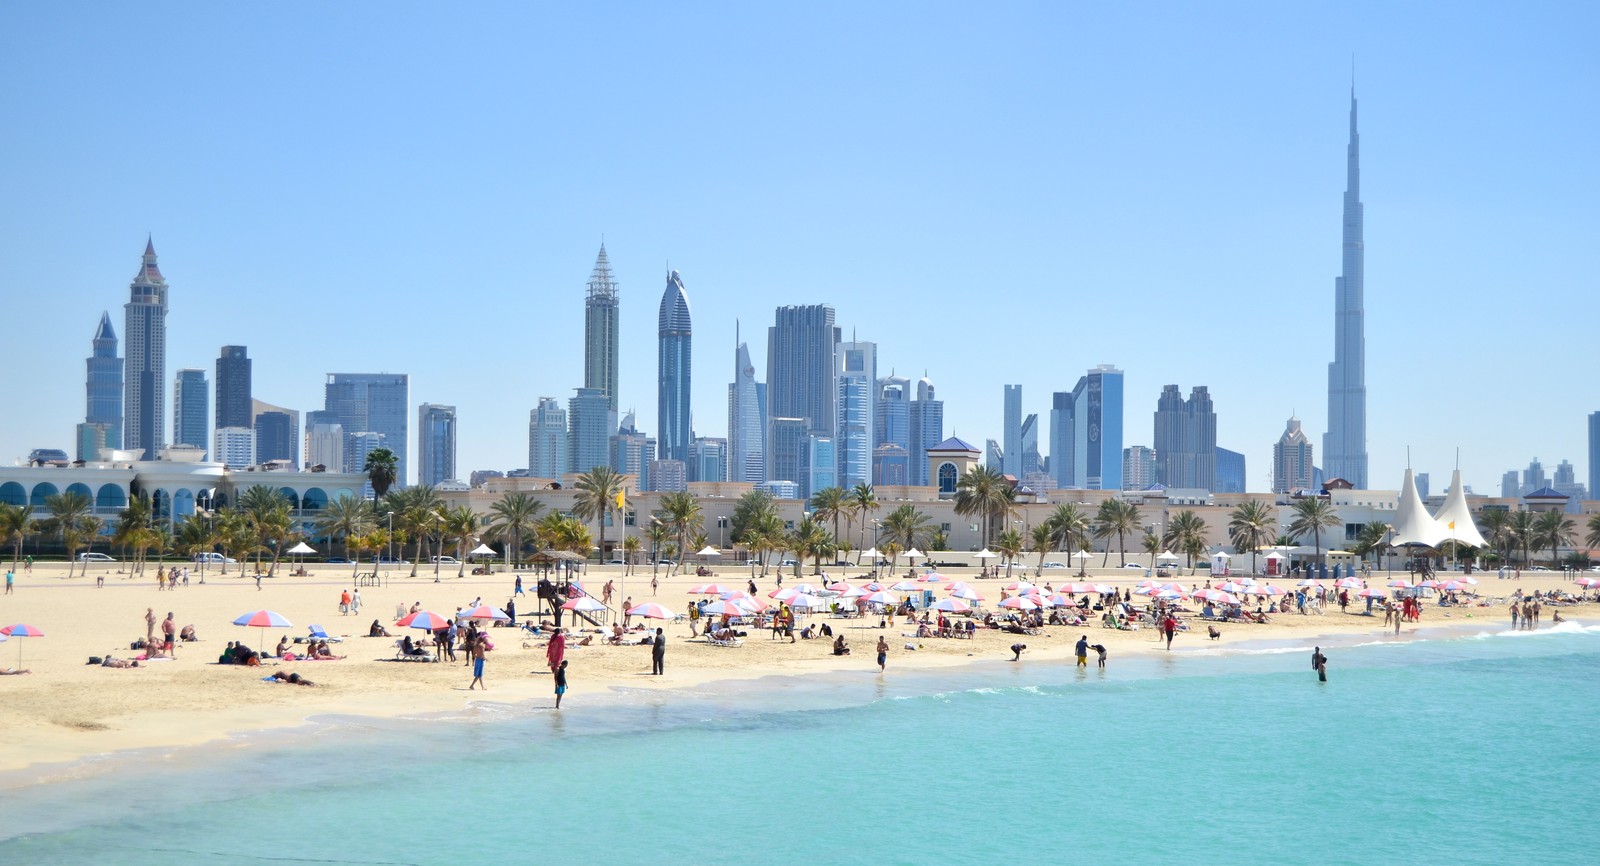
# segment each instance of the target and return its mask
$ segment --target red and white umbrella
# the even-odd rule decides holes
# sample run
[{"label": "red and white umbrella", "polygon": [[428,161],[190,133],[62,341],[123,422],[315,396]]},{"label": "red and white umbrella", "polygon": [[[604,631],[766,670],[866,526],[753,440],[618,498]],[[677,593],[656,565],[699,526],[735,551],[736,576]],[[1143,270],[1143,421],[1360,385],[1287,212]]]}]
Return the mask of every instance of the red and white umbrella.
[{"label": "red and white umbrella", "polygon": [[1100,592],[1098,585],[1088,582],[1069,582],[1058,588],[1057,592],[1072,594],[1088,594]]},{"label": "red and white umbrella", "polygon": [[1297,586],[1302,587],[1323,588],[1324,585],[1321,581],[1313,579],[1307,579],[1299,582]]},{"label": "red and white umbrella", "polygon": [[705,604],[702,613],[708,617],[718,616],[741,617],[747,615],[747,611],[737,603],[732,601],[715,601]]},{"label": "red and white umbrella", "polygon": [[1035,587],[1033,583],[1023,580],[1019,580],[1008,583],[1002,586],[1002,589],[1011,592],[1024,592]]},{"label": "red and white umbrella", "polygon": [[838,583],[830,584],[827,588],[828,590],[837,593],[844,593],[854,588],[850,583],[843,581],[836,582]]},{"label": "red and white umbrella", "polygon": [[1594,578],[1585,577],[1579,578],[1575,581],[1579,586],[1589,589],[1600,587],[1600,579]]},{"label": "red and white umbrella", "polygon": [[823,590],[815,585],[808,583],[799,583],[791,587],[798,593],[814,595],[820,594]]},{"label": "red and white umbrella", "polygon": [[894,593],[881,589],[864,596],[865,601],[870,604],[896,605],[900,603],[901,599]]},{"label": "red and white umbrella", "polygon": [[933,610],[954,613],[967,613],[971,611],[971,605],[964,601],[958,598],[946,598],[935,603],[931,606]]},{"label": "red and white umbrella", "polygon": [[[7,637],[31,638],[38,637],[43,637],[44,633],[38,629],[25,623],[18,623],[0,629],[0,639]],[[22,658],[21,644],[18,643],[18,658],[17,669],[21,670]]]},{"label": "red and white umbrella", "polygon": [[981,601],[985,598],[974,588],[965,584],[961,584],[954,589],[950,590],[951,597],[971,601]]},{"label": "red and white umbrella", "polygon": [[890,586],[889,589],[896,592],[910,592],[919,591],[923,588],[918,585],[916,581],[902,580]]},{"label": "red and white umbrella", "polygon": [[778,601],[787,601],[797,595],[803,594],[798,587],[783,588],[776,589],[768,593],[768,597]]},{"label": "red and white umbrella", "polygon": [[1192,593],[1194,598],[1215,603],[1231,604],[1239,603],[1237,597],[1228,592],[1218,588],[1203,588]]},{"label": "red and white umbrella", "polygon": [[792,608],[809,610],[823,608],[827,606],[827,602],[823,599],[815,595],[801,593],[790,598],[787,602]]},{"label": "red and white umbrella", "polygon": [[1053,607],[1076,607],[1076,602],[1060,594],[1056,594],[1049,597],[1046,602],[1047,605]]},{"label": "red and white umbrella", "polygon": [[1386,598],[1388,594],[1387,590],[1379,588],[1365,588],[1356,593],[1357,597],[1369,598]]},{"label": "red and white umbrella", "polygon": [[396,622],[397,627],[411,627],[431,631],[435,631],[449,627],[453,620],[429,611],[424,610],[407,615]]},{"label": "red and white umbrella", "polygon": [[639,605],[627,611],[627,615],[666,620],[676,618],[676,613],[658,603],[648,602]]},{"label": "red and white umbrella", "polygon": [[1431,589],[1439,587],[1439,582],[1435,580],[1430,579],[1422,581],[1417,584],[1417,588],[1427,588]]},{"label": "red and white umbrella", "polygon": [[284,628],[289,627],[293,624],[285,617],[273,611],[263,609],[244,614],[234,620],[232,624],[261,629],[261,640],[258,644],[258,650],[264,646],[264,633],[266,628]]},{"label": "red and white umbrella", "polygon": [[1471,591],[1471,586],[1462,581],[1452,579],[1439,584],[1438,589],[1446,591]]},{"label": "red and white umbrella", "polygon": [[875,581],[872,581],[860,587],[870,593],[874,593],[887,590],[887,587]]},{"label": "red and white umbrella", "polygon": [[1108,595],[1117,591],[1112,585],[1105,583],[1094,583],[1092,585],[1096,593],[1104,594]]},{"label": "red and white umbrella", "polygon": [[[580,596],[561,605],[562,609],[581,612],[596,612],[608,609],[606,605],[590,596]],[[499,609],[484,605],[463,613],[462,617],[506,620],[510,619]],[[488,611],[492,615],[479,616],[477,611]],[[493,616],[496,612],[500,616]]]},{"label": "red and white umbrella", "polygon": [[1255,587],[1253,583],[1248,584],[1240,581],[1228,581],[1216,587],[1225,592],[1236,594],[1250,594],[1255,592]]},{"label": "red and white umbrella", "polygon": [[718,595],[721,600],[726,600],[737,601],[742,599],[753,598],[750,594],[742,590],[729,590]]},{"label": "red and white umbrella", "polygon": [[1025,611],[1038,609],[1040,605],[1031,598],[1024,595],[1018,595],[1006,599],[998,604],[1000,607],[1023,610]]},{"label": "red and white umbrella", "polygon": [[715,595],[719,596],[734,589],[715,583],[708,583],[691,587],[688,593],[693,594]]},{"label": "red and white umbrella", "polygon": [[871,594],[867,590],[861,587],[852,587],[839,592],[839,597],[843,599],[852,599],[866,596]]},{"label": "red and white umbrella", "polygon": [[1336,585],[1340,588],[1353,589],[1363,588],[1364,583],[1361,579],[1353,577],[1347,577],[1339,580]]},{"label": "red and white umbrella", "polygon": [[1286,594],[1285,590],[1270,584],[1261,584],[1254,589],[1255,594],[1271,597],[1278,597]]},{"label": "red and white umbrella", "polygon": [[1189,596],[1189,591],[1170,588],[1165,588],[1154,594],[1156,598],[1167,600],[1177,600],[1185,598]]},{"label": "red and white umbrella", "polygon": [[936,572],[929,571],[917,578],[918,582],[923,582],[928,583],[941,581],[945,578]]},{"label": "red and white umbrella", "polygon": [[1386,585],[1391,588],[1400,589],[1411,589],[1415,587],[1408,581],[1403,579],[1396,579],[1388,582]]}]

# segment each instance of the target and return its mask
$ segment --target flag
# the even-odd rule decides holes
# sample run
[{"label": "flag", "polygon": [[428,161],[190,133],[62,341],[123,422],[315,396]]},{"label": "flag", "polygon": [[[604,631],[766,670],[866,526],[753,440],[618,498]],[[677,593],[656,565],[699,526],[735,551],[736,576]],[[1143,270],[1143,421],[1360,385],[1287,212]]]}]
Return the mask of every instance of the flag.
[{"label": "flag", "polygon": [[623,491],[619,490],[616,495],[615,500],[615,507],[620,510],[625,508],[625,500]]},{"label": "flag", "polygon": [[1456,527],[1455,523],[1456,522],[1452,521],[1447,524],[1449,529],[1453,531]]}]

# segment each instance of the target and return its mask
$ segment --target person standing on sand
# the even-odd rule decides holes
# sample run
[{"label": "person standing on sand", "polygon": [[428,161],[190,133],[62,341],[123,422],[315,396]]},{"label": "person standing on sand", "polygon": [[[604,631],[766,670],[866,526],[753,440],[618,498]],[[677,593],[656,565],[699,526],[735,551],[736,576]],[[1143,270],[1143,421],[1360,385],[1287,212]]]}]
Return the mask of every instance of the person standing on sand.
[{"label": "person standing on sand", "polygon": [[176,629],[174,621],[174,613],[169,611],[162,623],[163,641],[163,647],[166,653],[169,658],[175,658],[175,637]]},{"label": "person standing on sand", "polygon": [[886,660],[889,647],[885,637],[880,635],[878,639],[876,648],[877,656],[877,662],[880,668],[880,673],[884,672],[886,668]]},{"label": "person standing on sand", "polygon": [[1540,622],[1541,618],[1542,605],[1536,598],[1532,605],[1533,621],[1533,626],[1536,630]]},{"label": "person standing on sand", "polygon": [[153,607],[147,607],[147,612],[145,617],[147,625],[147,634],[146,645],[153,643],[156,618],[153,612]]},{"label": "person standing on sand", "polygon": [[8,568],[6,573],[5,586],[5,594],[8,595],[12,594],[14,589],[14,569]]},{"label": "person standing on sand", "polygon": [[565,647],[566,641],[563,629],[557,628],[551,638],[547,646],[547,664],[552,673],[559,667],[564,660]]},{"label": "person standing on sand", "polygon": [[469,686],[469,690],[475,689],[479,685],[483,685],[484,691],[488,688],[483,682],[486,652],[488,651],[488,634],[480,634],[472,643],[471,650],[474,678]]},{"label": "person standing on sand", "polygon": [[567,673],[568,661],[564,659],[554,672],[555,694],[555,708],[560,709],[562,698],[566,691],[568,686],[567,679]]},{"label": "person standing on sand", "polygon": [[664,675],[664,656],[666,645],[663,629],[658,627],[655,634],[651,652],[652,656],[652,675]]},{"label": "person standing on sand", "polygon": [[1087,667],[1087,661],[1088,643],[1086,635],[1081,635],[1075,646],[1076,665],[1079,667]]}]

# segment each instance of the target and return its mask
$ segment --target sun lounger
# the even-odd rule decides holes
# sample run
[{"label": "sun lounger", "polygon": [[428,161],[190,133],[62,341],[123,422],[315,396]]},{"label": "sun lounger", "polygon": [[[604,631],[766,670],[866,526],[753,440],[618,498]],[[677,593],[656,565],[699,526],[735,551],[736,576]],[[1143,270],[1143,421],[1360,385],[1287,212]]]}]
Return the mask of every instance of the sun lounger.
[{"label": "sun lounger", "polygon": [[430,652],[426,652],[419,654],[406,654],[403,649],[403,639],[394,641],[395,661],[414,661],[431,662],[435,660],[434,654]]},{"label": "sun lounger", "polygon": [[707,637],[706,641],[710,646],[725,647],[739,647],[743,645],[743,640],[737,637],[729,639],[723,640]]}]

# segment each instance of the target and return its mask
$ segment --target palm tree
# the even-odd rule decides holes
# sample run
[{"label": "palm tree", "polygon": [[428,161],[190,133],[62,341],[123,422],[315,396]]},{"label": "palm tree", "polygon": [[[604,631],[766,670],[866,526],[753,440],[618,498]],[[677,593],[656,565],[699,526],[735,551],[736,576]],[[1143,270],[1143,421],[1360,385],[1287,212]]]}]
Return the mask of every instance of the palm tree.
[{"label": "palm tree", "polygon": [[621,513],[625,505],[622,475],[608,466],[597,466],[581,474],[575,484],[577,493],[573,509],[574,514],[584,521],[595,520],[598,526],[599,552],[601,562],[606,558],[605,539],[605,529],[606,517],[611,513]]},{"label": "palm tree", "polygon": [[48,495],[45,501],[46,510],[50,516],[47,521],[50,529],[61,538],[67,550],[69,565],[68,578],[72,576],[78,549],[89,536],[92,502],[86,494],[71,490],[67,492]]},{"label": "palm tree", "polygon": [[[1125,544],[1125,536],[1139,528],[1140,515],[1136,505],[1117,499],[1108,499],[1101,504],[1094,522],[1094,534],[1096,538],[1107,539],[1114,534],[1118,540],[1120,565],[1126,565]],[[1107,544],[1103,566],[1108,565],[1109,555],[1109,544]]]},{"label": "palm tree", "polygon": [[[1074,503],[1059,504],[1046,520],[1045,524],[1050,527],[1053,547],[1074,554],[1088,547],[1090,524],[1088,516]],[[1088,560],[1078,557],[1081,565]]]},{"label": "palm tree", "polygon": [[1480,517],[1480,522],[1486,538],[1490,545],[1500,556],[1502,563],[1510,560],[1510,553],[1516,539],[1511,513],[1502,508],[1482,510]]},{"label": "palm tree", "polygon": [[671,529],[675,536],[680,553],[675,569],[681,572],[685,558],[682,554],[686,549],[686,539],[691,530],[702,524],[704,519],[702,509],[697,497],[685,491],[668,493],[660,499],[659,520]]},{"label": "palm tree", "polygon": [[809,557],[813,560],[814,574],[820,574],[820,564],[823,557],[832,554],[835,548],[835,540],[817,519],[807,516],[802,519],[794,534],[793,545],[802,558]]},{"label": "palm tree", "polygon": [[[364,536],[375,528],[376,522],[372,503],[362,498],[346,495],[328,504],[319,515],[317,521],[317,530],[329,538],[343,539],[348,555],[356,538]],[[354,563],[352,575],[358,572],[360,555],[350,556]]]},{"label": "palm tree", "polygon": [[289,499],[279,488],[257,485],[246,489],[238,498],[237,509],[245,514],[247,520],[258,536],[256,568],[260,571],[260,558],[262,553],[271,550],[272,564],[267,572],[269,576],[274,574],[280,558],[282,545],[293,536]]},{"label": "palm tree", "polygon": [[[1392,528],[1389,524],[1379,521],[1374,521],[1364,525],[1359,533],[1352,550],[1362,559],[1368,553],[1380,554],[1386,544],[1387,537]],[[1380,558],[1375,554],[1374,565],[1379,564]]]},{"label": "palm tree", "polygon": [[151,512],[149,501],[142,496],[136,496],[132,498],[119,516],[117,522],[113,528],[112,543],[123,548],[128,559],[130,573],[139,574],[143,572],[143,552],[146,548],[148,534],[151,529]]},{"label": "palm tree", "polygon": [[415,548],[410,576],[417,576],[419,563],[424,560],[424,544],[431,530],[436,530],[440,523],[440,515],[445,506],[435,487],[428,485],[421,485],[390,492],[377,509],[377,513],[392,512],[397,533],[404,539],[415,539]]},{"label": "palm tree", "polygon": [[177,552],[187,558],[192,560],[198,557],[201,565],[200,582],[204,583],[206,559],[198,555],[211,552],[216,544],[217,536],[210,520],[203,516],[197,514],[186,517],[177,527],[177,531],[174,541]]},{"label": "palm tree", "polygon": [[1163,541],[1174,546],[1186,554],[1192,575],[1195,569],[1195,559],[1197,554],[1204,554],[1205,547],[1206,521],[1192,510],[1184,510],[1174,516],[1168,525],[1166,536]]},{"label": "palm tree", "polygon": [[509,538],[510,544],[508,555],[514,569],[521,560],[523,538],[530,534],[544,505],[525,492],[518,491],[507,494],[489,508],[490,521],[487,530],[491,538],[499,539]]},{"label": "palm tree", "polygon": [[903,551],[927,546],[929,534],[934,528],[930,517],[910,504],[903,504],[888,514],[881,522],[879,540],[895,541]]},{"label": "palm tree", "polygon": [[624,553],[624,576],[632,574],[638,553],[642,547],[642,541],[638,535],[628,535],[623,539],[622,546]]},{"label": "palm tree", "polygon": [[1271,505],[1263,501],[1252,499],[1243,503],[1231,512],[1228,528],[1229,535],[1236,552],[1248,552],[1252,555],[1251,574],[1257,573],[1257,556],[1261,548],[1275,537],[1277,530],[1277,520]]},{"label": "palm tree", "polygon": [[965,517],[978,516],[981,523],[981,546],[986,548],[992,538],[993,522],[994,517],[1009,510],[1014,499],[1010,486],[1000,472],[981,465],[974,465],[958,480],[954,509],[957,514]]},{"label": "palm tree", "polygon": [[655,577],[658,569],[662,551],[672,538],[672,530],[658,519],[653,518],[645,533],[647,539],[651,542],[652,576]]},{"label": "palm tree", "polygon": [[761,521],[767,513],[776,516],[777,510],[775,502],[770,494],[762,490],[752,490],[741,496],[734,509],[730,523],[731,528],[730,539],[733,544],[744,543],[744,534],[747,528]]},{"label": "palm tree", "polygon": [[1552,550],[1552,567],[1560,568],[1559,557],[1559,549],[1564,545],[1571,545],[1575,536],[1575,522],[1568,518],[1561,511],[1547,511],[1540,514],[1536,521],[1534,534],[1538,546]]},{"label": "palm tree", "polygon": [[1157,556],[1163,551],[1163,544],[1161,538],[1151,531],[1147,530],[1141,539],[1141,546],[1142,550],[1151,556],[1151,571],[1154,572],[1157,567]]},{"label": "palm tree", "polygon": [[397,479],[398,467],[398,458],[393,451],[385,447],[380,447],[368,452],[362,471],[367,475],[376,499],[382,499]]},{"label": "palm tree", "polygon": [[745,531],[745,543],[758,557],[761,563],[761,576],[766,577],[769,569],[768,555],[782,548],[786,543],[786,534],[783,521],[774,507],[772,510],[759,513]]},{"label": "palm tree", "polygon": [[815,492],[810,501],[810,508],[815,519],[819,521],[831,521],[833,525],[833,535],[836,541],[840,540],[839,522],[850,510],[850,495],[841,486],[831,486]]},{"label": "palm tree", "polygon": [[1012,526],[1001,532],[996,539],[995,543],[997,550],[1006,558],[1007,577],[1010,577],[1012,566],[1023,550],[1024,542],[1021,532]]},{"label": "palm tree", "polygon": [[31,508],[25,504],[0,503],[0,538],[13,546],[13,569],[21,557],[21,549],[27,538],[34,533],[34,522]]},{"label": "palm tree", "polygon": [[1051,548],[1053,537],[1051,525],[1043,522],[1032,527],[1030,534],[1030,538],[1034,550],[1038,553],[1039,561],[1035,571],[1036,577],[1041,576],[1044,561]]},{"label": "palm tree", "polygon": [[469,505],[460,505],[444,511],[443,529],[447,536],[457,542],[458,578],[465,577],[465,558],[468,545],[480,534],[482,527],[479,515]]},{"label": "palm tree", "polygon": [[248,557],[255,553],[260,543],[260,536],[247,515],[236,508],[228,508],[220,512],[217,526],[220,545],[226,558],[230,556],[238,561],[242,572]]},{"label": "palm tree", "polygon": [[1510,520],[1510,528],[1516,543],[1520,546],[1522,554],[1521,559],[1522,566],[1526,567],[1530,562],[1530,549],[1535,542],[1538,528],[1538,516],[1536,512],[1522,510],[1512,514]]},{"label": "palm tree", "polygon": [[1600,547],[1600,513],[1592,514],[1587,523],[1587,527],[1588,533],[1586,537],[1586,543],[1588,547],[1595,548]]},{"label": "palm tree", "polygon": [[870,513],[877,510],[880,506],[873,487],[867,484],[861,483],[852,488],[848,495],[848,506],[851,512],[861,524],[861,544],[858,548],[858,566],[860,553],[865,547],[865,529]]},{"label": "palm tree", "polygon": [[1295,503],[1292,508],[1294,516],[1288,527],[1291,536],[1298,539],[1309,533],[1313,536],[1318,566],[1324,565],[1320,541],[1321,530],[1336,528],[1342,525],[1342,521],[1335,506],[1330,501],[1319,496],[1308,496]]}]

